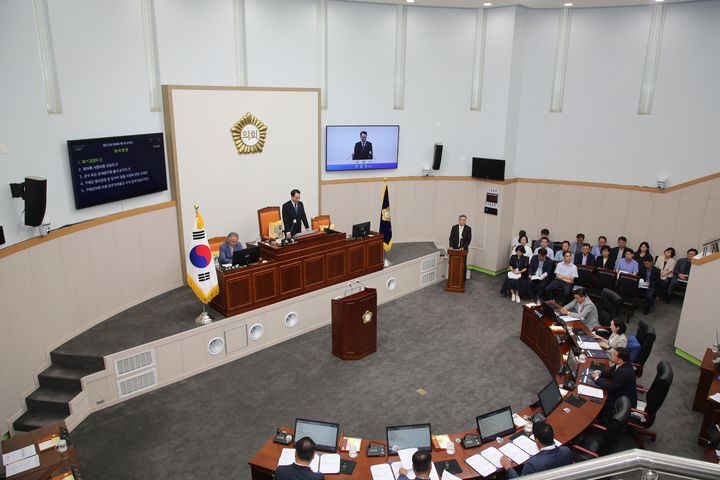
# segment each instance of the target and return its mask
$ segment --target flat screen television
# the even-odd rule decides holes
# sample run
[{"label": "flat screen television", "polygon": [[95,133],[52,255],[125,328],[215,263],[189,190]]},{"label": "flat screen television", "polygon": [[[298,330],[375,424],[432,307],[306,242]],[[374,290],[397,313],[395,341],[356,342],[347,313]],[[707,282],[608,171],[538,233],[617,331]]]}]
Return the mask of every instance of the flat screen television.
[{"label": "flat screen television", "polygon": [[410,448],[417,448],[422,451],[432,451],[431,434],[431,424],[427,423],[423,424],[396,426],[390,426],[386,427],[386,439],[388,447],[388,455],[396,455],[399,450]]},{"label": "flat screen television", "polygon": [[476,178],[494,180],[504,180],[505,164],[505,160],[500,160],[483,158],[473,157],[472,162],[472,177]]},{"label": "flat screen television", "polygon": [[167,190],[167,186],[163,134],[159,133],[146,134],[67,141],[70,171],[76,208],[80,209]]},{"label": "flat screen television", "polygon": [[399,131],[399,125],[327,125],[326,130],[326,171],[334,171],[388,169],[396,169],[398,165]]}]

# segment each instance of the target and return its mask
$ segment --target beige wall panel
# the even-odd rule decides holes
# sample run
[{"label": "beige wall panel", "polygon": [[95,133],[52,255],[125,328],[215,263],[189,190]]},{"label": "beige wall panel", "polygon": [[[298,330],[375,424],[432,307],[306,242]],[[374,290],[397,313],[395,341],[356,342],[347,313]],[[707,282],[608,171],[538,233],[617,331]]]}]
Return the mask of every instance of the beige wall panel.
[{"label": "beige wall panel", "polygon": [[423,180],[414,182],[415,186],[415,204],[413,212],[414,213],[412,225],[413,229],[412,238],[417,241],[426,241],[434,239],[434,224],[430,223],[434,213],[437,193],[437,182]]},{"label": "beige wall panel", "polygon": [[697,359],[702,359],[707,347],[711,346],[718,327],[717,316],[707,314],[716,310],[717,296],[717,280],[720,276],[720,259],[700,265],[693,265],[684,301],[675,341],[675,346],[688,353]]},{"label": "beige wall panel", "polygon": [[552,241],[559,240],[567,240],[573,242],[577,233],[579,232],[579,217],[581,213],[578,207],[581,196],[581,187],[569,186],[563,185],[558,191],[558,200],[557,214],[555,217],[555,233],[551,237]]},{"label": "beige wall panel", "polygon": [[652,215],[647,237],[652,241],[651,246],[653,249],[659,251],[672,246],[677,250],[678,246],[674,244],[674,232],[679,210],[680,198],[681,196],[679,192],[674,192],[670,193],[657,195],[654,199]]},{"label": "beige wall panel", "polygon": [[148,287],[149,283],[145,275],[145,269],[143,265],[136,264],[134,268],[127,268],[134,262],[141,261],[141,256],[139,252],[145,247],[141,241],[140,230],[141,226],[140,221],[137,216],[123,219],[113,223],[113,232],[115,236],[115,251],[112,253],[122,260],[123,264],[117,271],[122,276],[120,290],[126,302],[142,297],[148,294]]},{"label": "beige wall panel", "polygon": [[175,207],[161,210],[162,214],[159,219],[162,226],[161,236],[160,238],[164,240],[153,239],[153,243],[157,243],[159,252],[158,258],[162,259],[162,265],[158,270],[162,269],[164,272],[164,278],[162,284],[155,286],[165,289],[173,288],[183,282],[182,273],[179,244],[172,235],[172,232],[177,231],[177,219]]},{"label": "beige wall panel", "polygon": [[[654,193],[630,191],[628,198],[628,204],[626,208],[624,216],[625,218],[623,230],[624,234],[629,240],[629,247],[636,250],[642,241],[649,241],[648,233],[650,226],[653,207]],[[656,246],[650,243],[651,249],[651,253],[656,254]]]},{"label": "beige wall panel", "polygon": [[712,182],[702,182],[683,188],[681,191],[682,195],[685,196],[700,198],[709,198],[712,187]]},{"label": "beige wall panel", "polygon": [[183,371],[187,373],[203,368],[205,365],[205,353],[203,342],[203,337],[199,335],[184,338],[181,342],[182,353]]},{"label": "beige wall panel", "polygon": [[323,213],[331,216],[331,220],[339,231],[350,233],[354,214],[354,200],[355,191],[354,184],[346,185],[324,185],[322,194],[323,208]]},{"label": "beige wall panel", "polygon": [[[530,241],[534,240],[541,228],[535,214],[536,210],[536,203],[538,184],[517,183],[515,203],[512,233],[512,236],[516,236],[520,229],[525,230],[528,234]],[[507,239],[508,243],[513,239]]]},{"label": "beige wall panel", "polygon": [[[389,185],[390,193],[390,205],[393,236],[393,241],[414,241],[414,224],[421,218],[418,214],[416,203],[416,199],[415,182],[396,182]],[[380,197],[377,201],[378,218],[378,222],[381,203]],[[379,222],[376,228],[379,229]]]},{"label": "beige wall panel", "polygon": [[62,237],[55,242],[58,246],[62,266],[61,271],[65,279],[63,285],[57,287],[62,289],[67,302],[71,305],[72,312],[68,321],[69,330],[63,333],[61,337],[52,340],[49,346],[73,336],[99,316],[92,299],[103,286],[102,279],[98,277],[97,273],[102,271],[102,265],[94,264],[100,259],[94,258],[87,258],[88,244],[87,231],[82,231],[74,234]]},{"label": "beige wall panel", "polygon": [[175,342],[162,345],[155,348],[155,361],[157,366],[158,376],[158,380],[160,383],[169,381],[180,376],[184,373],[183,362],[182,347],[180,343]]},{"label": "beige wall panel", "polygon": [[[461,206],[459,196],[457,195],[456,182],[450,181],[445,182],[437,182],[436,193],[436,202],[433,216],[427,216],[431,219],[434,218],[433,226],[434,228],[434,235],[431,240],[435,241],[437,246],[444,249],[448,248],[448,240],[451,227],[457,222],[458,211]],[[477,247],[480,245],[473,238],[473,246]],[[473,227],[478,224],[472,223]]]},{"label": "beige wall panel", "polygon": [[603,214],[604,195],[607,190],[599,188],[585,187],[587,188],[580,188],[579,194],[580,198],[579,205],[578,232],[583,232],[586,236],[586,241],[592,245],[597,244],[597,238],[601,235],[608,236],[606,232],[601,230],[598,222]]},{"label": "beige wall panel", "polygon": [[226,347],[226,351],[231,354],[239,350],[246,348],[248,343],[247,334],[247,330],[244,325],[240,326],[235,326],[226,330],[225,333]]},{"label": "beige wall panel", "polygon": [[699,248],[700,246],[704,215],[707,209],[708,198],[689,195],[685,195],[683,191],[681,195],[678,213],[673,240],[675,248],[680,252],[685,252],[689,247]]},{"label": "beige wall panel", "polygon": [[517,189],[517,184],[504,185],[500,191],[500,213],[501,217],[500,226],[497,239],[497,252],[496,259],[498,267],[501,267],[504,262],[508,260],[508,256],[510,252],[509,243],[513,235],[513,214],[515,210],[516,193]]},{"label": "beige wall panel", "polygon": [[[369,221],[371,222],[371,229],[377,231],[379,227],[380,214],[382,202],[383,183],[379,182],[373,182],[371,183],[359,183],[355,184],[355,208],[350,227],[354,224]],[[391,182],[390,187],[390,194],[391,216],[393,212],[393,196],[394,186]],[[347,233],[351,233],[351,228],[349,228]]]},{"label": "beige wall panel", "polygon": [[87,394],[88,403],[91,408],[95,406],[99,402],[105,403],[110,396],[108,388],[108,377],[115,379],[114,376],[108,376],[89,381],[85,383],[84,389]]},{"label": "beige wall panel", "polygon": [[[99,276],[94,302],[103,313],[120,311],[125,305],[127,297],[121,294],[121,286],[126,277],[122,273],[127,262],[110,252],[114,250],[116,241],[112,223],[107,223],[94,228],[87,246],[87,254],[94,266],[93,275]],[[101,314],[97,319],[103,318]],[[112,275],[106,274],[113,271]]]},{"label": "beige wall panel", "polygon": [[136,252],[135,258],[141,262],[142,267],[136,271],[142,275],[147,290],[155,290],[155,286],[166,284],[165,278],[164,259],[164,255],[161,253],[164,247],[170,244],[177,247],[178,243],[173,237],[166,238],[167,236],[163,230],[162,211],[155,211],[143,216],[137,219],[138,228],[137,235],[141,246],[140,250]]},{"label": "beige wall panel", "polygon": [[709,194],[710,198],[719,199],[720,199],[720,177],[709,182],[710,184],[710,190]]},{"label": "beige wall panel", "polygon": [[[608,236],[608,241],[612,246],[616,246],[618,236],[623,235],[626,215],[625,211],[628,207],[629,203],[629,191],[625,190],[604,189],[604,193],[605,199],[603,203],[603,211],[601,219],[602,230],[604,235]],[[632,238],[625,235],[628,239],[629,245],[634,245],[637,239]]]},{"label": "beige wall panel", "polygon": [[702,230],[700,240],[702,242],[707,242],[720,237],[720,198],[709,198],[708,201],[706,211],[705,220],[702,225]]}]

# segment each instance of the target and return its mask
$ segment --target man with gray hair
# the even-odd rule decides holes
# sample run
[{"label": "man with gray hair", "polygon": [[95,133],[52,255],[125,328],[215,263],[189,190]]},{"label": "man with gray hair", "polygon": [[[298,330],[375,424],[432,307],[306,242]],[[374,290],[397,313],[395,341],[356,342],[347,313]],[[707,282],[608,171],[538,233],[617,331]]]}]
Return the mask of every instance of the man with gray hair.
[{"label": "man with gray hair", "polygon": [[232,264],[233,260],[233,253],[238,250],[242,250],[243,246],[239,239],[239,235],[235,232],[230,232],[227,237],[226,241],[220,246],[219,253],[219,263],[222,265],[228,264]]}]

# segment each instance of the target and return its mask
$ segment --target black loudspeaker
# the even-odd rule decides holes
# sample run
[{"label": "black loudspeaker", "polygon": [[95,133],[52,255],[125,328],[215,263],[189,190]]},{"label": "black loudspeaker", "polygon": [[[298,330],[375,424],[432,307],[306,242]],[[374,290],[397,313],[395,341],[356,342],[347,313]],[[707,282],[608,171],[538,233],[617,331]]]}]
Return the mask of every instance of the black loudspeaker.
[{"label": "black loudspeaker", "polygon": [[4,244],[5,243],[5,239],[3,226],[0,226],[0,245]]},{"label": "black loudspeaker", "polygon": [[25,177],[24,192],[23,197],[25,201],[25,224],[32,227],[40,226],[45,215],[46,209],[47,179],[39,177]]},{"label": "black loudspeaker", "polygon": [[439,143],[436,143],[434,147],[434,155],[432,169],[436,171],[440,169],[443,149],[443,145]]}]

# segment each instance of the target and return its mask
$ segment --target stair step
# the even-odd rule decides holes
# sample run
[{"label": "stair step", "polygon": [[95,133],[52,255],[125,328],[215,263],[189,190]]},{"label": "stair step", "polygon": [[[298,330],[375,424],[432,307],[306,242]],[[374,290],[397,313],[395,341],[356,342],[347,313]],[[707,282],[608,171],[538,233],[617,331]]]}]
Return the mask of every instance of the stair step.
[{"label": "stair step", "polygon": [[80,379],[95,372],[90,370],[57,366],[52,365],[37,376],[41,387],[45,387],[59,389],[74,391],[81,391],[81,386]]},{"label": "stair step", "polygon": [[40,411],[45,410],[68,415],[70,414],[69,402],[80,392],[70,390],[41,387],[26,398],[26,402],[28,411]]},{"label": "stair step", "polygon": [[69,415],[60,413],[47,411],[29,411],[25,413],[12,424],[15,431],[31,431],[44,426],[63,421],[65,421],[68,416]]},{"label": "stair step", "polygon": [[53,365],[85,370],[93,372],[104,370],[105,366],[103,357],[77,355],[64,353],[57,351],[53,351],[51,354],[51,362]]}]

